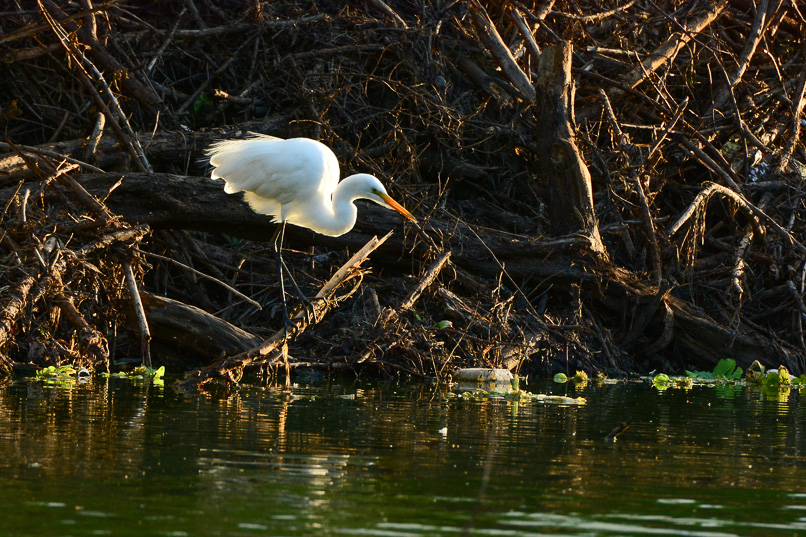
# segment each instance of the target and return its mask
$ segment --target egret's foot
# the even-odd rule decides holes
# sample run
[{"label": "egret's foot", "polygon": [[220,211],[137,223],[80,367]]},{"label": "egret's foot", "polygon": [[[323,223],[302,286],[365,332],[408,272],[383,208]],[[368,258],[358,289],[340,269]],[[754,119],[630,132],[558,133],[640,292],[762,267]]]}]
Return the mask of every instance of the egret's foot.
[{"label": "egret's foot", "polygon": [[281,268],[285,270],[291,283],[291,285],[300,303],[304,313],[305,319],[307,324],[312,324],[310,319],[313,319],[314,323],[318,322],[316,315],[316,310],[311,300],[308,299],[298,286],[291,272],[288,268],[284,261],[280,258]]},{"label": "egret's foot", "polygon": [[298,297],[300,301],[303,314],[307,325],[314,324],[318,321],[316,314],[316,310],[314,304],[308,299],[304,296],[300,294]]},{"label": "egret's foot", "polygon": [[286,315],[284,315],[284,341],[288,341],[290,337],[297,332],[297,328],[296,324],[292,322],[290,318]]}]

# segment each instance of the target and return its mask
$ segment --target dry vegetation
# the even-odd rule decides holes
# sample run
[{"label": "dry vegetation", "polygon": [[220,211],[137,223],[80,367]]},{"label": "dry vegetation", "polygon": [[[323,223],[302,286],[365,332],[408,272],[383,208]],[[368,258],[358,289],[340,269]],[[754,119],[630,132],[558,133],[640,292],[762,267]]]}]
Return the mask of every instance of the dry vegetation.
[{"label": "dry vegetation", "polygon": [[[17,0],[0,15],[0,196],[0,370],[69,362],[104,369],[151,356],[176,371],[200,367],[187,376],[191,383],[222,377],[236,379],[248,368],[339,368],[384,375],[441,376],[460,366],[505,366],[526,372],[582,368],[610,372],[707,368],[724,356],[805,371],[806,265],[804,110],[806,71],[806,4],[799,0],[478,2],[452,1],[161,1],[66,2]],[[288,232],[286,259],[307,294],[321,292],[316,325],[296,316],[299,332],[284,350],[274,258],[268,242],[274,226],[204,176],[203,151],[215,139],[240,137],[249,131],[320,139],[333,148],[345,171],[373,172],[423,223],[427,237],[381,209],[362,205],[354,232],[331,240],[297,228]],[[365,260],[347,260],[375,236],[395,232]]]}]

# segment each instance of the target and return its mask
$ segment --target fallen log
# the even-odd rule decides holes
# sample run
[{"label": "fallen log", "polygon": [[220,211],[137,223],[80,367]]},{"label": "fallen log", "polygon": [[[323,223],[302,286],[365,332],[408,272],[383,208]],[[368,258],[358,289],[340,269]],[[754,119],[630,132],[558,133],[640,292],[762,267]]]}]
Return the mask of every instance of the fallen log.
[{"label": "fallen log", "polygon": [[[189,159],[200,158],[204,149],[217,140],[231,137],[250,131],[271,133],[277,135],[284,134],[288,126],[288,119],[281,116],[272,116],[259,121],[244,122],[233,129],[217,129],[206,131],[159,131],[152,133],[137,133],[136,137],[150,161],[165,161],[184,162]],[[129,169],[131,157],[114,134],[105,134],[98,140],[93,152],[96,157],[92,167],[87,169],[86,163],[82,163],[86,171]],[[24,147],[22,151],[31,157],[35,158],[40,155],[55,158],[82,159],[89,142],[86,138],[44,144],[33,147]],[[0,182],[6,177],[17,179],[33,176],[33,172],[21,156],[15,153],[0,155]],[[11,150],[11,145],[0,141],[0,150]]]},{"label": "fallen log", "polygon": [[[267,241],[277,228],[269,217],[255,213],[239,197],[225,194],[220,183],[205,177],[190,177],[167,174],[109,173],[78,176],[79,182],[92,193],[103,198],[111,187],[121,180],[120,185],[106,199],[107,206],[128,221],[148,224],[153,228],[186,229],[224,233],[252,240]],[[584,269],[565,262],[556,263],[550,258],[558,253],[586,250],[588,242],[585,238],[573,236],[544,240],[503,232],[487,230],[477,239],[477,233],[460,221],[443,221],[432,219],[426,223],[426,230],[438,242],[446,242],[457,249],[452,255],[453,262],[484,277],[495,278],[502,271],[482,242],[506,263],[507,271],[513,278],[520,279],[536,277],[543,278],[558,276],[569,279],[591,279]],[[356,226],[350,233],[337,237],[326,237],[292,225],[287,228],[286,235],[298,247],[315,245],[333,249],[343,248],[358,249],[380,230],[403,230],[405,225],[397,215],[371,203],[364,203],[361,208]],[[403,256],[409,247],[406,234],[399,233],[380,248],[384,255],[383,262],[393,264]],[[0,191],[1,198],[6,191]]]},{"label": "fallen log", "polygon": [[223,353],[228,355],[243,352],[259,344],[261,340],[258,336],[254,335],[196,307],[172,299],[141,291],[141,296],[152,338],[181,350],[184,355],[191,354],[204,361],[208,362],[219,359]]}]

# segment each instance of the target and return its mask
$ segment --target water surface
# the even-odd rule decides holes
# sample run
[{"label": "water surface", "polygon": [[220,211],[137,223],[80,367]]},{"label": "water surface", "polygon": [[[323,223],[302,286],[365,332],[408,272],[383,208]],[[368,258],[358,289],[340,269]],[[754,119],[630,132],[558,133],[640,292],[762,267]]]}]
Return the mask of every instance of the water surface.
[{"label": "water surface", "polygon": [[[707,387],[660,392],[642,383],[590,386],[578,391],[566,385],[543,384],[529,387],[540,392],[586,397],[584,407],[498,401],[471,401],[448,397],[445,387],[370,383],[327,383],[284,390],[279,388],[245,388],[226,396],[187,395],[168,387],[136,386],[123,379],[99,379],[73,387],[50,387],[32,379],[0,385],[0,536],[160,535],[167,536],[347,535],[393,537],[435,535],[537,536],[689,535],[694,536],[806,536],[806,436],[803,397],[795,392],[779,400],[744,390]],[[632,425],[613,442],[604,437],[625,420]]]}]

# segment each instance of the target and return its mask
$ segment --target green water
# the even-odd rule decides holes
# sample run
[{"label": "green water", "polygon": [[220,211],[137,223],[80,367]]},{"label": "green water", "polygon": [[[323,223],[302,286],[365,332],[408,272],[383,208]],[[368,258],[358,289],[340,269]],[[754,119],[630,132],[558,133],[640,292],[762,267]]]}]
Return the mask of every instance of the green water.
[{"label": "green water", "polygon": [[[662,392],[638,383],[588,387],[576,393],[566,385],[543,384],[528,387],[540,392],[587,397],[585,407],[448,399],[444,387],[383,384],[328,384],[292,388],[243,389],[226,397],[182,394],[168,388],[134,386],[126,380],[109,379],[69,388],[48,387],[27,379],[0,386],[0,536],[248,536],[345,535],[395,537],[434,535],[530,536],[688,535],[695,536],[806,536],[806,427],[804,395],[794,392],[784,401],[774,401],[756,393],[700,387]],[[625,420],[633,424],[614,442],[605,441],[606,434]]]}]

